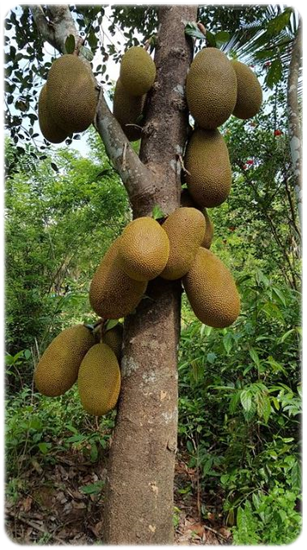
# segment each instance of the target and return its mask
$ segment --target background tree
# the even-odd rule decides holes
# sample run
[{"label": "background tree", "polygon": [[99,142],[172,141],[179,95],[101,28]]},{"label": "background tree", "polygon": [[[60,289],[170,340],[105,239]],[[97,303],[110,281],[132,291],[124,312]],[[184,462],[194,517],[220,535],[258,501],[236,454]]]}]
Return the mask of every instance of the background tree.
[{"label": "background tree", "polygon": [[[123,386],[110,462],[110,480],[105,521],[107,542],[172,543],[173,477],[177,430],[177,384],[176,359],[179,334],[180,292],[179,285],[160,281],[150,285],[148,292],[149,299],[142,301],[136,315],[126,321],[123,367]],[[156,38],[155,60],[158,71],[158,86],[151,92],[139,157],[129,144],[109,111],[104,96],[100,93],[95,125],[128,193],[134,216],[151,215],[153,208],[158,205],[166,216],[179,205],[181,167],[178,155],[182,153],[188,130],[187,112],[180,90],[184,89],[185,77],[192,55],[192,41],[184,35],[185,21],[197,21],[196,7],[177,7],[159,8],[114,8],[109,30],[119,25],[126,30],[128,46],[136,42],[133,29],[143,30],[147,38],[156,32],[159,22],[159,33]],[[21,54],[11,43],[8,50],[8,124],[19,155],[25,155],[20,139],[37,140],[34,127],[36,114],[28,111],[35,103],[41,76],[45,79],[51,62],[44,63],[42,51],[43,40],[49,41],[59,52],[65,52],[66,38],[73,34],[83,56],[90,57],[88,45],[95,54],[98,49],[99,42],[97,36],[104,11],[97,7],[33,6],[14,11],[7,17],[8,43],[11,29],[16,30],[16,39],[20,50],[25,47],[26,55]],[[215,12],[208,10],[206,24],[208,41],[225,41],[225,36],[218,34],[228,28],[233,31],[244,12],[223,9]],[[241,138],[235,126],[230,130],[229,143],[233,145],[233,156],[243,181],[254,185],[256,198],[263,206],[263,215],[269,221],[272,198],[268,189],[256,187],[251,173],[247,173],[241,158],[236,158],[236,140]],[[106,85],[107,79],[106,56],[117,52],[103,51],[102,63],[95,70],[100,85]],[[264,12],[259,8],[245,12],[247,23],[259,22]],[[290,259],[287,267],[283,266],[285,276],[295,286],[298,277]],[[30,117],[31,127],[21,128],[21,117],[16,113],[16,109]],[[275,221],[276,257],[280,252],[281,237]],[[261,180],[261,165],[257,172],[252,175]],[[60,200],[55,209],[61,213]],[[258,158],[252,160],[257,170]],[[23,68],[20,63],[22,59],[27,61]],[[88,220],[84,219],[84,235]],[[13,97],[18,89],[18,99]],[[80,206],[85,204],[81,196]],[[75,187],[79,190],[80,180]]]}]

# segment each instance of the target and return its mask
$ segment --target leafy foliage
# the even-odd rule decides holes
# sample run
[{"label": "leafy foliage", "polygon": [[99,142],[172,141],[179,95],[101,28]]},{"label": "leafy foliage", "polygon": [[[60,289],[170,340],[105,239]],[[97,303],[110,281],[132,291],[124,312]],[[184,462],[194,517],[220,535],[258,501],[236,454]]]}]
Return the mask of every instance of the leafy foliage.
[{"label": "leafy foliage", "polygon": [[[47,155],[39,165],[33,165],[22,156],[20,167],[15,167],[14,173],[7,178],[6,185],[6,306],[7,352],[13,356],[25,349],[30,349],[32,360],[37,356],[37,348],[43,350],[61,327],[77,322],[93,320],[93,313],[89,307],[88,292],[91,277],[111,241],[117,236],[129,217],[128,205],[125,191],[109,164],[102,146],[97,144],[96,137],[91,137],[92,159],[84,159],[76,152],[58,149],[56,153]],[[14,148],[12,144],[8,144],[9,156]],[[22,382],[26,382],[26,376],[23,368]],[[30,360],[27,372],[31,371],[33,367]],[[16,366],[15,362],[10,371],[11,377]]]}]

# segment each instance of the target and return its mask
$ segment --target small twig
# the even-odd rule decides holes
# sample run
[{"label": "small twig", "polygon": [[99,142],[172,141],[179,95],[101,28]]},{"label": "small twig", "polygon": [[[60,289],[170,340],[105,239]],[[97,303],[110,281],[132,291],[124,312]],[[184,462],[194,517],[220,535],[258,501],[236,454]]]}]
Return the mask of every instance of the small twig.
[{"label": "small twig", "polygon": [[204,528],[205,529],[211,532],[220,537],[224,540],[227,541],[228,539],[220,533],[214,529],[204,524],[203,526]]},{"label": "small twig", "polygon": [[44,528],[34,522],[27,519],[19,515],[18,515],[14,517],[16,518],[16,519],[21,521],[38,531],[44,534],[50,534],[51,537],[55,540],[59,542],[63,545],[63,540],[58,537],[54,534],[50,533]]},{"label": "small twig", "polygon": [[103,90],[102,85],[99,90],[99,94],[97,103],[96,110],[94,118],[93,124],[96,130],[98,131],[98,126],[97,119],[99,114],[100,106],[103,94]]},{"label": "small twig", "polygon": [[126,170],[126,158],[127,146],[127,142],[124,143],[122,158],[122,166],[123,170]]},{"label": "small twig", "polygon": [[177,156],[180,162],[181,168],[186,174],[191,175],[189,171],[185,168],[184,162],[182,156],[183,155],[178,154]]}]

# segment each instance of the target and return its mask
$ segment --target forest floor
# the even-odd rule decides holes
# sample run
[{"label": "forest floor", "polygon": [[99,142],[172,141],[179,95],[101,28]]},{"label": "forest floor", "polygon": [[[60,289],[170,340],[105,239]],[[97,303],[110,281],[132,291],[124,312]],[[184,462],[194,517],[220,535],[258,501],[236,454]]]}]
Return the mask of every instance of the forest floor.
[{"label": "forest floor", "polygon": [[[27,468],[21,468],[19,477],[10,482],[10,489],[6,504],[6,534],[14,542],[23,544],[68,545],[88,545],[101,543],[103,536],[103,524],[101,520],[101,512],[103,504],[103,488],[106,477],[106,469],[102,461],[94,465],[84,459],[84,455],[77,451],[72,454],[62,453],[57,455],[56,464],[46,463],[43,468],[34,458]],[[231,533],[222,522],[221,505],[216,495],[211,506],[212,495],[201,494],[197,481],[197,471],[188,467],[183,457],[179,456],[176,463],[175,486],[175,520],[175,545],[210,545],[231,544]],[[206,501],[207,519],[201,521],[199,512],[201,503]]]}]

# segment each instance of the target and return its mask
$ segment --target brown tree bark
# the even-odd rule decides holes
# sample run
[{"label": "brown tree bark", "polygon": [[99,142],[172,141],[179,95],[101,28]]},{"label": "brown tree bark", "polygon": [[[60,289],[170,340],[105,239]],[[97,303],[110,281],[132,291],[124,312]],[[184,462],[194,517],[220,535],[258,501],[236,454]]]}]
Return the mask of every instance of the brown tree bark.
[{"label": "brown tree bark", "polygon": [[[178,281],[172,282],[157,279],[148,285],[148,297],[142,301],[135,314],[128,317],[125,323],[122,369],[122,386],[116,427],[109,461],[108,480],[104,521],[105,541],[110,544],[173,544],[173,486],[177,433],[177,357],[180,329],[180,303],[181,287]],[[192,56],[192,42],[186,39],[184,32],[184,20],[196,20],[196,6],[171,6],[159,8],[159,32],[155,58],[157,69],[157,80],[151,95],[140,153],[141,158],[154,177],[154,195],[141,197],[133,204],[134,216],[148,215],[154,205],[159,205],[166,215],[179,206],[180,198],[180,164],[178,156],[183,151],[188,123],[188,115],[184,100],[185,79]]]}]

